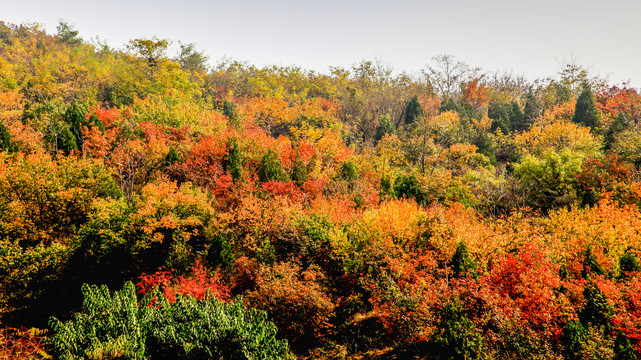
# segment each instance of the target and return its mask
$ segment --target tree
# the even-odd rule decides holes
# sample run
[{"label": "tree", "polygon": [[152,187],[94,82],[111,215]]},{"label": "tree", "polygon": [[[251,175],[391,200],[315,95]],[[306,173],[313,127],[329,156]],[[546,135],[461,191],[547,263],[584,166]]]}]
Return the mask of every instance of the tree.
[{"label": "tree", "polygon": [[191,43],[187,44],[180,43],[179,41],[180,51],[177,61],[180,65],[182,69],[195,72],[206,73],[208,69],[207,64],[209,57],[203,52],[205,51],[197,52],[195,49],[195,44]]},{"label": "tree", "polygon": [[540,114],[540,107],[537,98],[531,90],[526,94],[526,101],[523,113],[524,120],[523,127],[516,130],[520,131],[525,131],[533,124]]},{"label": "tree", "polygon": [[239,129],[240,125],[239,117],[235,108],[232,102],[228,100],[225,100],[223,104],[223,113],[228,120],[231,125]]},{"label": "tree", "polygon": [[615,339],[614,348],[614,356],[613,360],[636,360],[637,358],[634,350],[631,345],[630,341],[626,335],[621,331],[619,331]]},{"label": "tree", "polygon": [[600,113],[594,102],[594,97],[590,88],[586,86],[580,95],[577,101],[574,115],[572,120],[574,123],[581,124],[588,127],[593,130],[599,126],[601,117]]},{"label": "tree", "polygon": [[414,96],[406,105],[404,110],[403,117],[404,122],[405,126],[410,125],[416,121],[420,117],[424,116],[424,112],[418,100],[418,96]]},{"label": "tree", "polygon": [[431,59],[435,62],[435,66],[429,66],[423,71],[434,90],[438,94],[444,99],[450,99],[460,92],[462,85],[477,77],[476,75],[480,69],[471,67],[463,62],[455,60],[453,55],[440,55]]},{"label": "tree", "polygon": [[395,134],[396,130],[388,114],[385,114],[380,118],[376,128],[375,139],[376,142],[380,141],[386,134]]},{"label": "tree", "polygon": [[57,32],[58,41],[70,45],[77,45],[81,43],[82,39],[78,37],[79,31],[75,29],[74,25],[68,23],[64,21],[60,21],[56,28]]},{"label": "tree", "polygon": [[149,39],[141,38],[130,40],[127,48],[132,51],[137,55],[147,60],[149,66],[152,67],[157,64],[157,60],[166,56],[166,51],[170,43],[168,39],[159,39],[155,37]]},{"label": "tree", "polygon": [[54,317],[49,321],[54,333],[52,340],[54,347],[62,360],[85,358],[107,359],[112,358],[141,359],[171,358],[176,359],[285,359],[290,357],[286,341],[276,339],[276,327],[267,320],[266,313],[244,307],[240,298],[226,304],[207,294],[202,300],[188,296],[176,295],[176,302],[170,302],[156,290],[150,292],[139,302],[136,295],[135,285],[128,281],[122,290],[111,293],[106,286],[83,285],[84,301],[82,311],[74,314],[72,319],[64,323]]},{"label": "tree", "polygon": [[227,155],[223,162],[223,170],[228,171],[232,176],[233,181],[237,182],[242,179],[242,156],[238,141],[236,137],[230,137],[227,142]]},{"label": "tree", "polygon": [[614,310],[610,304],[609,304],[605,295],[593,280],[589,280],[584,289],[583,295],[585,299],[585,303],[578,315],[581,322],[584,326],[591,324],[597,326],[604,326],[608,329],[611,325],[611,321],[614,315]]},{"label": "tree", "polygon": [[467,360],[485,359],[487,356],[484,349],[483,336],[476,328],[474,322],[467,317],[459,299],[455,298],[445,305],[441,311],[439,324],[433,342],[440,359]]},{"label": "tree", "polygon": [[451,260],[452,272],[453,277],[458,278],[472,277],[476,277],[476,264],[470,255],[467,246],[464,241],[460,241],[457,246],[454,254]]},{"label": "tree", "polygon": [[262,182],[273,181],[271,180],[282,181],[287,181],[288,179],[287,175],[282,167],[282,165],[278,158],[278,155],[274,151],[270,149],[262,158],[260,167],[258,173],[259,180]]}]

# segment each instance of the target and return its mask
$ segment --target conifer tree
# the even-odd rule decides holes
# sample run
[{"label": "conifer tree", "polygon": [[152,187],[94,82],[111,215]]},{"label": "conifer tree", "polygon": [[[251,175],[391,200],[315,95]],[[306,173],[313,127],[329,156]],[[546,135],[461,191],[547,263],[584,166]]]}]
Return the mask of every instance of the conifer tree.
[{"label": "conifer tree", "polygon": [[517,129],[519,131],[524,131],[528,129],[535,121],[540,114],[540,107],[536,97],[531,90],[526,94],[526,101],[523,112],[524,118],[523,128]]},{"label": "conifer tree", "polygon": [[611,325],[610,322],[613,316],[614,311],[611,305],[609,304],[605,295],[598,287],[594,281],[590,280],[584,289],[583,293],[585,300],[585,304],[578,315],[581,322],[585,327],[589,324],[600,326],[605,326],[607,329]]},{"label": "conifer tree", "polygon": [[600,118],[600,114],[595,104],[594,99],[592,92],[590,88],[586,86],[580,95],[577,101],[573,118],[573,122],[589,127],[594,130],[595,128],[599,126]]},{"label": "conifer tree", "polygon": [[394,134],[396,129],[395,128],[388,114],[385,114],[380,118],[376,128],[375,139],[376,142],[380,141],[385,135],[386,134]]},{"label": "conifer tree", "polygon": [[235,137],[230,137],[227,142],[228,153],[223,163],[223,167],[225,171],[229,171],[232,176],[233,181],[236,182],[242,179],[242,157],[237,138]]},{"label": "conifer tree", "polygon": [[14,152],[16,150],[14,146],[12,141],[10,131],[9,133],[8,129],[4,123],[0,121],[0,149],[5,152],[10,153]]},{"label": "conifer tree", "polygon": [[613,360],[637,360],[637,357],[633,348],[632,347],[630,342],[628,338],[623,332],[619,331],[615,339],[614,346],[614,355]]},{"label": "conifer tree", "polygon": [[292,170],[291,179],[296,182],[301,187],[307,180],[308,176],[307,171],[307,167],[304,163],[301,157],[300,152],[296,151],[296,157],[293,163]]},{"label": "conifer tree", "polygon": [[409,125],[415,122],[416,120],[424,115],[424,113],[416,95],[406,104],[404,111],[403,117],[405,125]]},{"label": "conifer tree", "polygon": [[510,117],[511,129],[518,131],[524,131],[527,127],[525,123],[525,116],[518,102],[513,101],[511,107]]},{"label": "conifer tree", "polygon": [[472,277],[476,277],[476,265],[469,253],[466,243],[462,241],[458,243],[458,244],[454,254],[451,261],[452,270],[454,278]]},{"label": "conifer tree", "polygon": [[288,179],[287,175],[282,167],[282,165],[278,158],[278,155],[274,151],[270,149],[263,157],[261,161],[261,165],[258,174],[260,182],[265,182],[274,180],[279,181],[287,181]]},{"label": "conifer tree", "polygon": [[223,106],[223,113],[227,118],[229,122],[229,124],[237,128],[240,127],[240,120],[233,104],[233,103],[228,100],[225,100]]}]

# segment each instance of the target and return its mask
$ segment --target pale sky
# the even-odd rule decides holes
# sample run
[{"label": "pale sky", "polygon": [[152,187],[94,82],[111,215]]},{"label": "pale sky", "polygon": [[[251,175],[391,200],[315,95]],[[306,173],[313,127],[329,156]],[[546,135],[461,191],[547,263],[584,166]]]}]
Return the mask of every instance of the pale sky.
[{"label": "pale sky", "polygon": [[324,73],[332,66],[348,67],[363,60],[379,59],[389,64],[397,71],[417,72],[439,54],[449,54],[486,72],[507,71],[524,75],[530,80],[556,75],[564,62],[574,57],[577,63],[589,69],[592,75],[607,76],[611,84],[629,80],[633,87],[641,88],[641,0],[431,0],[427,1],[389,0],[250,0],[182,0],[102,0],[0,0],[0,20],[11,23],[38,22],[51,34],[61,18],[74,26],[85,40],[98,37],[112,47],[121,49],[130,39],[158,37],[185,43],[195,43],[198,50],[205,50],[213,63],[225,56],[261,67],[267,65],[294,65]]}]

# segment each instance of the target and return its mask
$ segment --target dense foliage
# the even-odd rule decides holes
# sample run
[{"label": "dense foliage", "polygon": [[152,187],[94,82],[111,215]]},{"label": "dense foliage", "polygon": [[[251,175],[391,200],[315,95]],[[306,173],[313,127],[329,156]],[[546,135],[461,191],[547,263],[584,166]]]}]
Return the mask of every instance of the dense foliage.
[{"label": "dense foliage", "polygon": [[566,64],[556,76],[531,82],[509,73],[484,73],[448,55],[437,56],[419,75],[397,73],[381,61],[365,61],[324,74],[293,67],[273,66],[261,68],[227,59],[209,67],[205,54],[182,42],[178,56],[170,57],[168,39],[133,39],[121,50],[83,40],[70,24],[60,22],[57,34],[47,34],[37,25],[0,24],[0,324],[0,357],[49,358],[200,358],[260,359],[292,357],[310,359],[415,358],[460,359],[636,359],[641,355],[641,178],[641,94],[631,87],[610,85],[575,63]]}]

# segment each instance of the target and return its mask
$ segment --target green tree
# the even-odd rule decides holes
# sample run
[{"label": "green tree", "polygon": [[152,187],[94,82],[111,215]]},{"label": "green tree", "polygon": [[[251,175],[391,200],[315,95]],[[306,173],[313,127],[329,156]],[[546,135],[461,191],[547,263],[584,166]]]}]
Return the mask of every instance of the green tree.
[{"label": "green tree", "polygon": [[455,278],[474,277],[477,275],[476,270],[477,266],[475,262],[469,253],[469,251],[465,242],[461,241],[457,246],[454,254],[451,260],[452,273]]},{"label": "green tree", "polygon": [[282,167],[282,165],[278,158],[278,155],[274,151],[270,149],[262,158],[260,167],[258,173],[259,180],[262,182],[273,181],[271,180],[282,181],[288,181],[287,175]]},{"label": "green tree", "polygon": [[477,330],[475,324],[466,316],[463,308],[459,300],[455,298],[442,309],[440,315],[440,320],[437,327],[437,331],[432,341],[437,352],[439,359],[465,360],[480,359],[486,359],[487,357],[484,349],[483,338],[481,332]]},{"label": "green tree", "polygon": [[571,320],[566,323],[562,334],[561,341],[564,346],[564,350],[565,358],[572,360],[576,360],[581,359],[581,353],[588,335],[587,331],[580,321]]},{"label": "green tree", "polygon": [[296,156],[292,166],[292,170],[291,179],[296,182],[300,187],[307,181],[308,175],[307,171],[307,167],[303,161],[299,151],[296,151]]},{"label": "green tree", "polygon": [[60,21],[56,28],[57,32],[58,41],[70,45],[77,45],[82,43],[82,39],[78,37],[79,31],[74,29],[74,25],[68,23],[64,21]]},{"label": "green tree", "polygon": [[375,139],[376,142],[380,141],[386,134],[394,134],[396,130],[388,114],[385,114],[380,118],[376,128]]},{"label": "green tree", "polygon": [[588,246],[585,251],[581,276],[586,279],[588,278],[589,274],[600,275],[604,275],[605,273],[604,269],[602,268],[592,250],[592,246]]},{"label": "green tree", "polygon": [[225,100],[223,104],[223,113],[227,118],[230,124],[238,129],[240,125],[240,120],[234,106],[232,102],[228,100]]},{"label": "green tree", "polygon": [[424,112],[418,100],[418,96],[414,96],[406,105],[403,114],[404,125],[410,125],[416,121],[420,117],[424,116]]},{"label": "green tree", "polygon": [[352,181],[357,179],[358,175],[355,163],[349,160],[347,160],[341,165],[340,172],[340,176],[343,180]]},{"label": "green tree", "polygon": [[594,97],[590,88],[586,86],[580,95],[577,101],[573,118],[573,122],[589,127],[593,130],[599,126],[601,116],[599,111],[594,102]]},{"label": "green tree", "polygon": [[11,137],[11,135],[8,129],[4,123],[4,122],[0,121],[0,149],[8,153],[13,153],[11,152],[17,151],[17,149],[13,143]]},{"label": "green tree", "polygon": [[423,190],[416,176],[412,174],[413,175],[400,175],[395,179],[394,184],[394,191],[398,197],[414,198],[418,204],[422,204],[426,199],[426,195]]},{"label": "green tree", "polygon": [[210,58],[203,52],[205,51],[197,52],[195,49],[195,44],[192,43],[186,44],[179,42],[180,50],[177,60],[183,70],[186,70],[196,72],[205,73],[208,71],[207,62]]},{"label": "green tree", "polygon": [[638,260],[635,254],[628,248],[622,255],[619,260],[620,278],[625,278],[626,276],[625,274],[629,272],[636,272],[641,271],[641,265]]},{"label": "green tree", "polygon": [[82,289],[84,297],[82,311],[74,314],[72,319],[64,323],[54,317],[49,321],[54,333],[52,342],[61,360],[82,359],[235,359],[285,359],[290,357],[286,340],[276,340],[276,327],[266,319],[266,313],[244,307],[240,298],[225,304],[209,294],[200,300],[187,296],[176,295],[176,302],[170,303],[158,290],[150,291],[139,303],[135,287],[131,282],[127,282],[122,290],[111,293],[106,286],[83,285]]},{"label": "green tree", "polygon": [[526,101],[523,113],[524,119],[523,127],[515,130],[521,131],[525,131],[534,123],[536,119],[540,114],[540,106],[536,97],[530,89],[526,96]]},{"label": "green tree", "polygon": [[225,171],[229,171],[232,176],[234,182],[237,182],[242,179],[242,156],[238,141],[236,137],[230,137],[227,142],[227,149],[228,151],[223,163],[223,167]]},{"label": "green tree", "polygon": [[578,315],[581,322],[584,326],[591,324],[597,326],[604,326],[608,329],[611,325],[610,323],[613,317],[614,310],[608,302],[604,293],[600,290],[595,282],[591,280],[589,280],[584,289],[583,294],[585,299],[585,303]]},{"label": "green tree", "polygon": [[516,131],[521,131],[526,130],[527,127],[525,121],[525,115],[521,109],[520,105],[514,100],[511,105],[510,120],[511,128]]},{"label": "green tree", "polygon": [[615,339],[614,348],[614,355],[613,360],[636,360],[637,358],[636,354],[627,336],[623,332],[619,331]]}]

